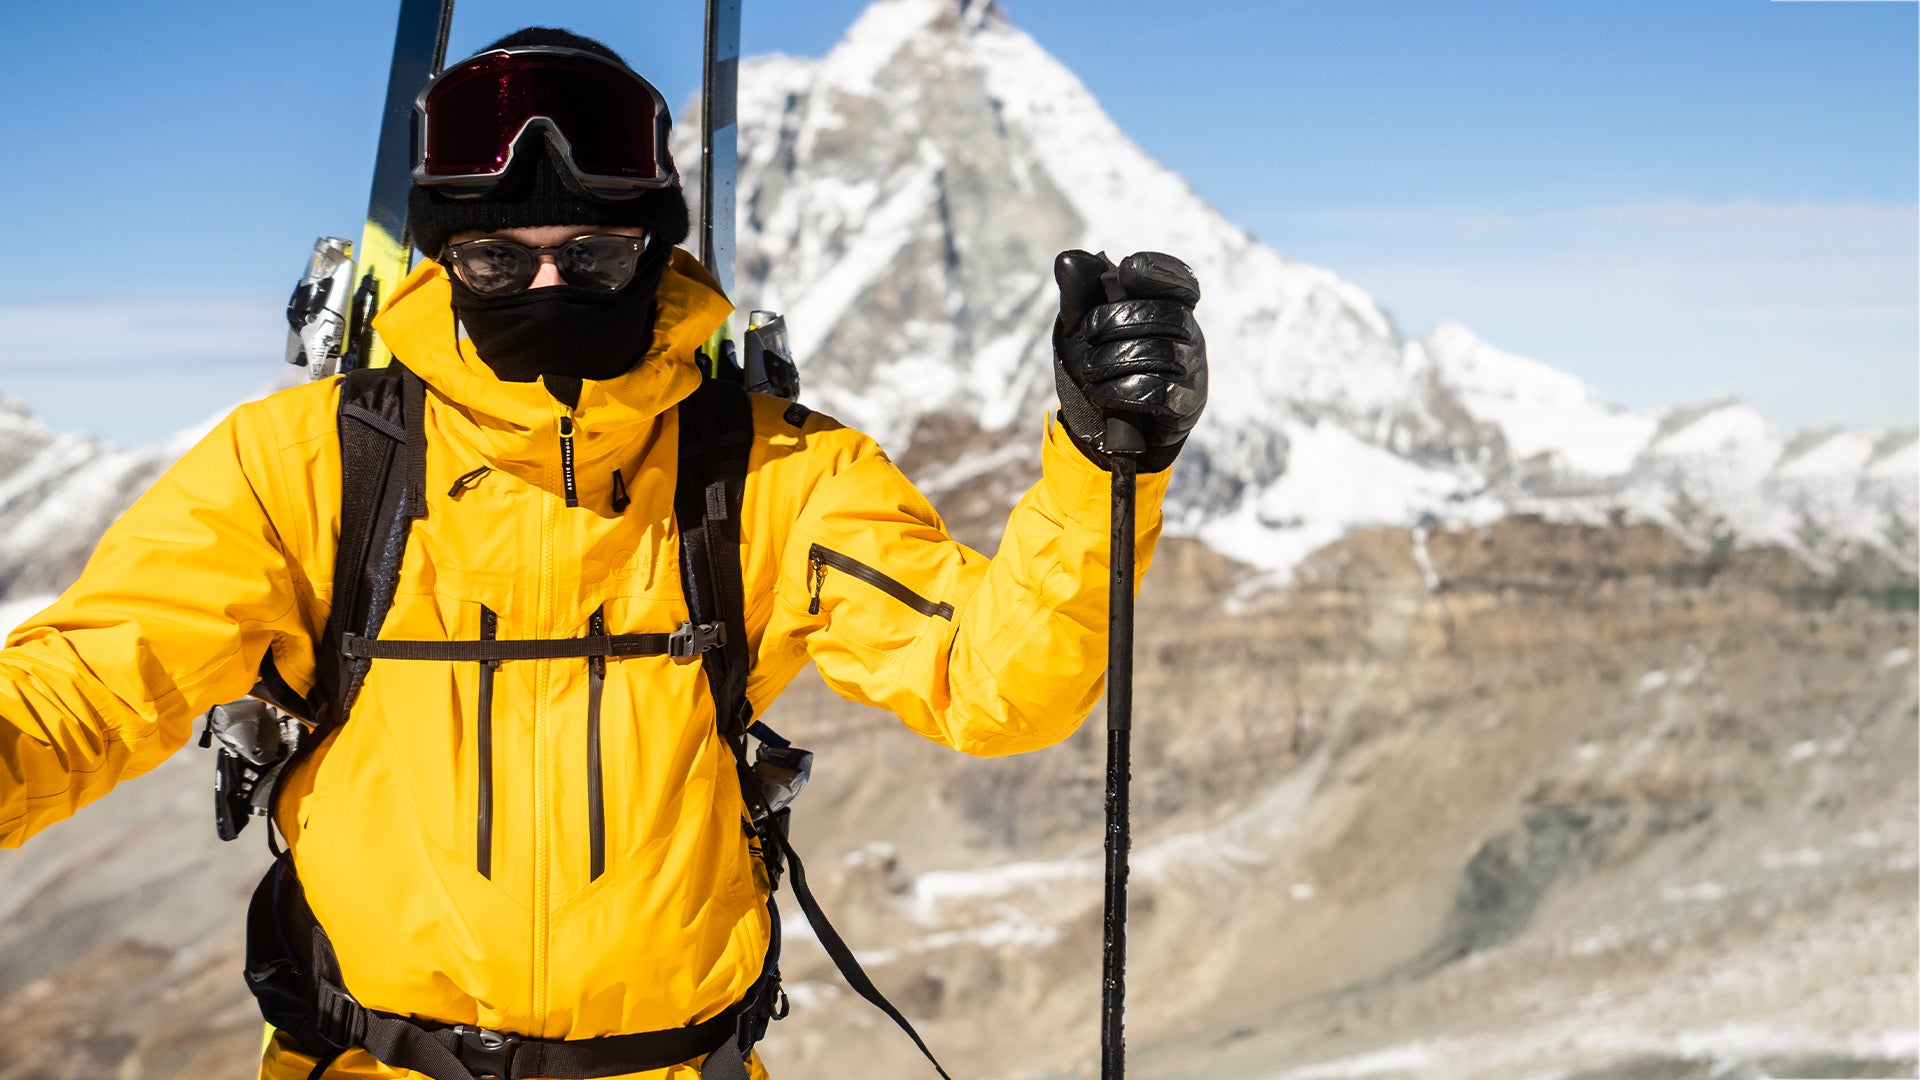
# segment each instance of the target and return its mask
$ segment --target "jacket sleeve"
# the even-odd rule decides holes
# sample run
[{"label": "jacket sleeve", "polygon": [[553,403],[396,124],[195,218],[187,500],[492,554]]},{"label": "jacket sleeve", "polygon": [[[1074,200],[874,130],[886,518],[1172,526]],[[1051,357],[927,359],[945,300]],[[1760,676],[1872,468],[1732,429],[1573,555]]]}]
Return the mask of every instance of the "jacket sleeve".
[{"label": "jacket sleeve", "polygon": [[194,717],[213,705],[242,696],[254,685],[262,656],[277,636],[310,653],[311,639],[302,625],[290,564],[254,481],[274,466],[262,417],[248,407],[227,418],[171,468],[106,532],[78,581],[47,609],[13,631],[0,655],[0,847],[13,846],[104,794],[117,782],[148,772],[188,740]]},{"label": "jacket sleeve", "polygon": [[[1012,510],[997,556],[989,559],[949,537],[938,514],[879,448],[865,438],[810,492],[783,550],[773,613],[760,655],[790,642],[812,660],[828,685],[847,699],[888,709],[920,734],[971,754],[993,757],[1055,744],[1075,731],[1102,692],[1107,646],[1110,486],[1108,474],[1085,459],[1051,422],[1043,449],[1042,478]],[[1149,563],[1160,529],[1167,472],[1139,477],[1136,546],[1136,582]]]}]

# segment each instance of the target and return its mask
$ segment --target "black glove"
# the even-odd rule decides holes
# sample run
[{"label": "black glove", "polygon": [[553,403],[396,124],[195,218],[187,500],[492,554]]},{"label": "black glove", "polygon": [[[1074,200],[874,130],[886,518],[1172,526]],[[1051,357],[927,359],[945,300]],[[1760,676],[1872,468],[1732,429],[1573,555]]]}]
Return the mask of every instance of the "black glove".
[{"label": "black glove", "polygon": [[1155,251],[1130,254],[1117,268],[1104,256],[1073,249],[1056,258],[1055,275],[1061,294],[1061,311],[1054,330],[1055,373],[1062,422],[1075,444],[1095,463],[1110,469],[1110,449],[1105,443],[1107,417],[1124,416],[1140,430],[1146,446],[1137,459],[1140,473],[1158,472],[1171,465],[1207,402],[1207,369],[1204,338],[1192,314],[1201,294],[1191,270],[1181,260]]}]

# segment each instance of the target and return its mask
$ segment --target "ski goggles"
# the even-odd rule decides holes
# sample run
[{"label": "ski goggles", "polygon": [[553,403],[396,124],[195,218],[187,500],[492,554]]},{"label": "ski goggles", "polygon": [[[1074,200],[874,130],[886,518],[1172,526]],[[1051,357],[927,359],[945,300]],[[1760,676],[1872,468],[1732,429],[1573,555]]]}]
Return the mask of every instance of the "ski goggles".
[{"label": "ski goggles", "polygon": [[480,54],[434,76],[416,99],[413,116],[413,182],[455,198],[481,198],[491,193],[511,171],[521,139],[536,128],[545,132],[582,189],[607,200],[628,198],[673,185],[678,179],[668,146],[671,114],[657,89],[631,70],[590,52],[544,46],[497,49]]},{"label": "ski goggles", "polygon": [[508,239],[486,238],[447,246],[444,262],[474,294],[491,297],[504,295],[526,289],[538,274],[541,258],[550,254],[567,285],[614,293],[633,281],[640,257],[647,247],[648,238],[609,234],[583,235],[553,247],[531,247]]}]

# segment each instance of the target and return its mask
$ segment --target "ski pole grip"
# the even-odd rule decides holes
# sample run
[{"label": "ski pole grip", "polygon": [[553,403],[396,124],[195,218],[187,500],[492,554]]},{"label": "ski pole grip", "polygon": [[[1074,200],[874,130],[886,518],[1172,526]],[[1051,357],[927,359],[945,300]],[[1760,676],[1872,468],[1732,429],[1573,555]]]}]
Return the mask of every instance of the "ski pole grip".
[{"label": "ski pole grip", "polygon": [[[1109,454],[1137,455],[1145,450],[1144,439],[1137,424],[1123,416],[1109,416],[1106,420],[1102,450]],[[1128,298],[1119,278],[1118,268],[1104,272],[1100,278],[1109,303],[1117,303]]]}]

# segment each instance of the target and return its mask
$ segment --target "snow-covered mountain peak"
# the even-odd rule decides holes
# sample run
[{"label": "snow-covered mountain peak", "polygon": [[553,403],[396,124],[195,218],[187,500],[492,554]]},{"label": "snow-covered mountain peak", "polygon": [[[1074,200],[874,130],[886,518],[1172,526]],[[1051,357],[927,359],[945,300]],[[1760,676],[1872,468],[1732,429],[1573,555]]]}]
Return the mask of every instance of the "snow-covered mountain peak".
[{"label": "snow-covered mountain peak", "polygon": [[[1398,330],[1366,293],[1327,271],[1290,262],[1220,216],[1182,180],[1130,141],[1078,79],[991,4],[953,0],[879,0],[823,60],[810,63],[783,57],[742,66],[740,292],[745,303],[786,312],[810,399],[891,444],[907,441],[922,414],[960,412],[990,431],[1034,422],[1051,401],[1050,323],[1058,304],[1050,267],[1061,250],[1168,251],[1191,263],[1202,284],[1201,318],[1215,359],[1213,417],[1195,441],[1242,461],[1277,462],[1282,453],[1275,418],[1333,419],[1369,441],[1447,458],[1459,448],[1434,410],[1435,387],[1410,373]],[[682,161],[693,161],[697,130],[684,125]]]},{"label": "snow-covered mountain peak", "polygon": [[[1288,260],[1215,212],[1184,180],[1136,146],[1078,78],[992,4],[973,0],[876,0],[825,58],[762,57],[742,65],[739,292],[744,305],[786,313],[808,401],[903,450],[924,417],[961,415],[982,429],[1025,439],[1053,398],[1050,339],[1057,302],[1051,266],[1060,250],[1167,251],[1192,264],[1204,294],[1198,313],[1212,359],[1210,408],[1182,457],[1169,508],[1175,526],[1276,571],[1350,527],[1485,518],[1516,510],[1602,521],[1617,510],[1668,521],[1677,494],[1718,508],[1743,537],[1789,541],[1804,513],[1847,518],[1846,535],[1871,539],[1892,519],[1914,517],[1910,457],[1872,434],[1867,462],[1845,476],[1843,500],[1815,498],[1799,474],[1859,460],[1858,445],[1789,451],[1786,438],[1743,404],[1639,412],[1615,406],[1579,378],[1493,347],[1463,326],[1448,323],[1409,343],[1371,295],[1330,271]],[[681,162],[697,161],[698,125],[683,124]]]},{"label": "snow-covered mountain peak", "polygon": [[1629,468],[1659,427],[1658,417],[1618,409],[1582,380],[1541,363],[1500,351],[1458,323],[1441,322],[1415,347],[1433,362],[1437,377],[1474,418],[1497,425],[1515,462],[1546,456],[1556,468],[1592,476],[1616,475]]}]

